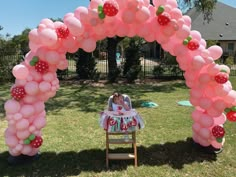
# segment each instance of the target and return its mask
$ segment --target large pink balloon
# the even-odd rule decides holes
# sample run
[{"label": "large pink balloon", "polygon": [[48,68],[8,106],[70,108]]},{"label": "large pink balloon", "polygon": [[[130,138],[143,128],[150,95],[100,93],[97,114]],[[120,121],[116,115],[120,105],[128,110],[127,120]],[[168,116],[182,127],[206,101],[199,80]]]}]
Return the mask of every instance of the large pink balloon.
[{"label": "large pink balloon", "polygon": [[20,110],[20,106],[19,102],[13,99],[6,101],[4,105],[4,110],[5,108],[6,113],[12,114],[16,113]]},{"label": "large pink balloon", "polygon": [[42,30],[39,34],[40,39],[42,44],[46,46],[52,46],[56,44],[57,42],[57,35],[55,31],[56,30],[48,29],[49,28]]},{"label": "large pink balloon", "polygon": [[95,50],[96,46],[96,41],[90,38],[83,40],[81,47],[83,50],[89,53]]},{"label": "large pink balloon", "polygon": [[209,47],[208,50],[210,54],[211,57],[215,60],[220,58],[223,52],[222,48],[219,46],[214,45],[214,46]]},{"label": "large pink balloon", "polygon": [[21,64],[17,65],[14,67],[12,72],[16,79],[26,79],[29,73],[29,71],[27,67],[24,65]]},{"label": "large pink balloon", "polygon": [[20,131],[25,130],[23,129],[28,129],[29,125],[29,124],[28,120],[24,119],[19,120],[16,124],[16,129]]},{"label": "large pink balloon", "polygon": [[23,116],[23,117],[27,118],[31,116],[35,113],[34,107],[31,105],[24,105],[22,106],[20,111]]}]

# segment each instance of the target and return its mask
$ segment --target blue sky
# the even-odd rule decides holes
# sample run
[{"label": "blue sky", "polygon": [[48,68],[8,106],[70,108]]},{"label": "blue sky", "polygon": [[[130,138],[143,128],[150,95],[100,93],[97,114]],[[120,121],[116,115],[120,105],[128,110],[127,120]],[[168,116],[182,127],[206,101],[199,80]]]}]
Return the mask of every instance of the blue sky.
[{"label": "blue sky", "polygon": [[[0,34],[4,35],[8,32],[12,36],[19,34],[27,27],[31,29],[36,28],[37,26],[43,18],[63,18],[66,13],[70,12],[74,12],[75,9],[80,6],[84,6],[87,7],[89,3],[89,0],[5,0],[1,2],[0,11],[0,25],[4,27]],[[232,6],[236,8],[236,0],[218,0]]]}]

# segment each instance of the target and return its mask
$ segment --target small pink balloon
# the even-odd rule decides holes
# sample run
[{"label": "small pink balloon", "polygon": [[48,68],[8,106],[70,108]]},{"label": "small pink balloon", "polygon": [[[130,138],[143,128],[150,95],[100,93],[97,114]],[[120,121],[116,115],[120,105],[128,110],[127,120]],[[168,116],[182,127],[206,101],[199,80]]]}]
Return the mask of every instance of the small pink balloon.
[{"label": "small pink balloon", "polygon": [[207,128],[201,128],[199,132],[199,134],[203,139],[207,139],[210,138],[211,134],[210,130]]},{"label": "small pink balloon", "polygon": [[131,10],[125,9],[124,10],[122,14],[122,19],[124,23],[130,24],[134,22],[135,20],[135,12]]},{"label": "small pink balloon", "polygon": [[6,145],[10,147],[10,148],[14,148],[18,143],[19,140],[18,139],[16,136],[8,136],[5,140]]},{"label": "small pink balloon", "polygon": [[33,149],[30,145],[24,145],[22,150],[21,153],[25,155],[27,155],[31,154],[31,153]]},{"label": "small pink balloon", "polygon": [[16,124],[16,129],[19,131],[21,131],[25,129],[28,129],[29,125],[29,124],[28,120],[24,119],[19,120]]},{"label": "small pink balloon", "polygon": [[16,79],[26,79],[29,73],[29,70],[28,69],[25,65],[19,64],[15,66],[14,67],[12,71],[12,72]]},{"label": "small pink balloon", "polygon": [[48,28],[43,30],[39,33],[39,36],[42,44],[46,46],[52,46],[56,44],[57,42],[57,35],[55,31],[56,30],[53,30]]},{"label": "small pink balloon", "polygon": [[209,55],[215,60],[220,58],[223,53],[223,51],[221,47],[216,45],[209,47],[208,50],[210,54]]},{"label": "small pink balloon", "polygon": [[35,111],[36,114],[40,113],[45,109],[45,105],[44,102],[40,101],[37,102],[33,104]]},{"label": "small pink balloon", "polygon": [[81,48],[85,51],[89,53],[95,50],[96,46],[96,41],[91,38],[87,38],[89,39],[84,39],[81,45]]},{"label": "small pink balloon", "polygon": [[48,63],[54,65],[58,63],[60,59],[60,56],[58,52],[56,51],[47,51],[45,55],[45,58]]},{"label": "small pink balloon", "polygon": [[200,123],[202,127],[208,128],[212,126],[213,126],[214,122],[212,117],[207,114],[202,114],[202,116],[199,120],[199,124]]},{"label": "small pink balloon", "polygon": [[35,44],[39,44],[40,42],[40,40],[37,29],[34,29],[30,31],[29,34],[29,41],[31,41],[35,43]]},{"label": "small pink balloon", "polygon": [[10,114],[14,114],[18,112],[19,112],[20,108],[20,106],[19,102],[13,99],[6,101],[4,105],[4,110],[5,108],[6,113]]},{"label": "small pink balloon", "polygon": [[31,81],[27,83],[24,88],[25,88],[25,92],[30,95],[35,95],[39,92],[39,88],[38,83],[34,81]]},{"label": "small pink balloon", "polygon": [[19,139],[23,140],[29,137],[30,136],[30,132],[27,130],[23,130],[25,131],[17,131],[17,133],[16,134]]},{"label": "small pink balloon", "polygon": [[50,83],[46,81],[42,81],[42,83],[41,81],[39,85],[39,89],[41,92],[45,92],[50,91],[51,87],[51,84]]},{"label": "small pink balloon", "polygon": [[84,27],[82,23],[77,18],[73,17],[69,17],[65,19],[65,23],[69,29],[70,33],[75,36],[78,36],[84,33]]},{"label": "small pink balloon", "polygon": [[197,133],[200,131],[201,127],[199,123],[195,122],[192,126],[192,130]]},{"label": "small pink balloon", "polygon": [[35,120],[33,123],[33,124],[36,128],[40,130],[41,129],[44,127],[45,127],[46,123],[46,119],[44,117],[40,117],[36,119]]},{"label": "small pink balloon", "polygon": [[146,22],[149,18],[150,16],[150,12],[148,8],[144,6],[143,6],[136,12],[135,17],[136,15],[136,19],[138,23],[142,23]]},{"label": "small pink balloon", "polygon": [[31,116],[35,113],[35,110],[33,106],[31,105],[23,105],[21,108],[20,112],[23,116],[23,117],[27,118]]}]

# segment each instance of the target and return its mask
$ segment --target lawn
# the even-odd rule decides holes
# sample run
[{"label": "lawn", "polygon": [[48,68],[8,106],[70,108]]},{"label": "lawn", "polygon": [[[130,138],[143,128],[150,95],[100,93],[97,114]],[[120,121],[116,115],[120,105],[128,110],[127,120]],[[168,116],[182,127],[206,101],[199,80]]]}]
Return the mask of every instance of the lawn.
[{"label": "lawn", "polygon": [[[126,84],[95,84],[61,83],[61,87],[56,96],[46,103],[47,119],[47,125],[43,130],[43,136],[44,142],[41,148],[40,159],[31,164],[19,166],[9,166],[7,162],[8,155],[8,150],[5,144],[3,135],[8,123],[4,119],[4,111],[3,107],[4,103],[9,97],[9,92],[10,84],[1,85],[0,90],[0,135],[0,176],[98,176],[102,177],[109,176],[121,176],[174,177],[203,177],[201,176],[209,177],[213,176],[220,177],[233,177],[236,173],[236,124],[228,122],[225,124],[226,136],[226,140],[223,151],[219,154],[209,154],[202,152],[194,146],[191,138],[192,134],[191,125],[192,127],[191,113],[194,107],[185,107],[177,105],[177,101],[183,100],[187,100],[189,96],[189,91],[183,81],[159,82],[132,85]],[[111,166],[109,170],[106,170],[105,157],[105,133],[98,125],[99,112],[106,108],[108,96],[115,90],[117,90],[130,95],[134,107],[145,120],[146,127],[142,130],[137,132],[138,158],[138,168],[133,168],[133,161],[111,161]],[[145,108],[140,106],[143,101],[151,101],[156,102],[159,106],[155,108]],[[130,147],[126,146],[122,149],[117,144],[117,150],[125,150]],[[232,83],[236,88],[236,78],[232,78]]]}]

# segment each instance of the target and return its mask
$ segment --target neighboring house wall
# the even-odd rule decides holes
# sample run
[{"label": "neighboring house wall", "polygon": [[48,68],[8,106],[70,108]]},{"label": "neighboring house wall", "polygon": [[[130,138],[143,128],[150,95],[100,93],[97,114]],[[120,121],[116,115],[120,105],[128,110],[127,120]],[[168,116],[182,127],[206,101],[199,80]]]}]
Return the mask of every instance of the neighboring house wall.
[{"label": "neighboring house wall", "polygon": [[230,40],[228,41],[219,41],[219,43],[224,52],[223,55],[223,57],[226,57],[231,56],[236,57],[236,42],[235,40],[231,41]]}]

